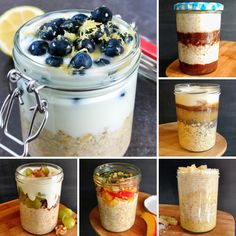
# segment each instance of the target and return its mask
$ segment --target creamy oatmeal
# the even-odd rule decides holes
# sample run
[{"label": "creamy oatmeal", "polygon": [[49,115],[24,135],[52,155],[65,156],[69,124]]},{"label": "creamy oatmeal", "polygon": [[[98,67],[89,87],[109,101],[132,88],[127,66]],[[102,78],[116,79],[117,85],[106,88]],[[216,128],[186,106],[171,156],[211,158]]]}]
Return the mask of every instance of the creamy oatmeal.
[{"label": "creamy oatmeal", "polygon": [[178,132],[179,142],[182,147],[190,151],[199,152],[208,150],[215,145],[217,125],[218,112],[219,104],[219,100],[220,90],[218,85],[210,84],[179,84],[175,86],[175,92],[176,112],[177,116]]},{"label": "creamy oatmeal", "polygon": [[61,187],[63,176],[61,168],[50,164],[42,164],[42,165],[35,163],[21,166],[17,169],[16,173],[17,189],[19,194],[20,208],[20,214],[21,224],[24,229],[29,232],[33,234],[40,235],[48,233],[54,230],[55,226],[57,225],[60,199]]},{"label": "creamy oatmeal", "polygon": [[199,233],[206,232],[212,230],[216,226],[217,212],[218,187],[219,171],[218,169],[210,169],[205,165],[197,167],[194,165],[186,167],[179,167],[177,172],[178,186],[179,199],[180,217],[180,223],[183,228],[187,230],[192,232]]},{"label": "creamy oatmeal", "polygon": [[98,205],[101,223],[104,228],[109,231],[116,232],[122,232],[127,230],[131,228],[135,222],[136,210],[138,198],[138,190],[140,179],[140,175],[134,167],[127,164],[115,163],[109,163],[96,168],[94,175],[94,179],[96,186]]}]

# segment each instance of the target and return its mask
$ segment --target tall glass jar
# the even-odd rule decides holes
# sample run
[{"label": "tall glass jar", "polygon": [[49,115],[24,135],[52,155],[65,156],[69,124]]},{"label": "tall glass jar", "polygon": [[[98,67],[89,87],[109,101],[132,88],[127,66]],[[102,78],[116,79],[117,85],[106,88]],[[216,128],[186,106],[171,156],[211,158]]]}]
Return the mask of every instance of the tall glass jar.
[{"label": "tall glass jar", "polygon": [[183,72],[187,74],[193,75],[197,75],[206,74],[212,72],[217,69],[217,65],[219,54],[220,36],[221,18],[221,14],[224,8],[224,7],[221,3],[207,2],[182,2],[174,5],[174,8],[176,12],[176,24],[177,28],[178,48],[180,67]]},{"label": "tall glass jar", "polygon": [[63,170],[58,166],[53,164],[45,163],[30,163],[23,165],[19,166],[16,170],[15,176],[17,185],[17,189],[19,194],[20,212],[21,226],[27,231],[33,234],[39,235],[46,234],[54,230],[58,220],[59,207],[60,203],[61,187],[63,179]]},{"label": "tall glass jar", "polygon": [[191,84],[177,84],[175,87],[175,92],[176,112],[177,116],[178,132],[179,142],[182,147],[190,151],[198,152],[205,151],[211,149],[215,145],[216,137],[217,123],[219,103],[220,86],[216,84],[193,83]]},{"label": "tall glass jar", "polygon": [[97,167],[94,172],[93,176],[96,188],[98,204],[99,211],[101,223],[104,228],[109,231],[116,232],[122,232],[127,230],[131,228],[135,222],[137,202],[138,200],[139,184],[141,180],[141,176],[140,169],[133,165],[126,163],[108,163]]},{"label": "tall glass jar", "polygon": [[[33,60],[26,55],[22,49],[21,45],[24,40],[22,32],[29,27],[32,27],[37,21],[41,22],[52,14],[67,14],[73,11],[78,13],[78,10],[67,10],[58,12],[48,13],[34,19],[25,24],[17,33],[15,38],[13,56],[15,67],[23,76],[27,76],[36,81],[40,87],[39,96],[48,102],[48,119],[44,129],[37,139],[30,143],[29,150],[29,155],[35,156],[123,156],[128,148],[131,137],[134,106],[138,68],[141,54],[138,36],[136,32],[133,39],[133,46],[128,54],[113,63],[101,67],[91,68],[84,73],[80,71],[73,70],[73,73],[65,73],[57,68],[53,67],[49,67]],[[28,134],[28,130],[32,119],[32,112],[29,108],[35,105],[35,99],[34,95],[28,93],[28,88],[23,80],[18,80],[18,86],[23,93],[22,98],[24,105],[20,106],[21,123],[23,136],[25,139]],[[121,19],[117,17],[113,17],[113,22],[128,31],[131,30],[131,26]],[[37,115],[34,126],[34,130],[37,130],[42,122],[42,117]],[[90,11],[81,11],[79,12],[87,15]]]},{"label": "tall glass jar", "polygon": [[191,232],[197,233],[201,233],[206,232],[211,230],[216,227],[217,213],[218,186],[219,174],[219,169],[211,169],[206,166],[201,166],[197,168],[194,164],[190,167],[180,167],[177,172],[178,187],[179,199],[180,221],[181,227]]}]

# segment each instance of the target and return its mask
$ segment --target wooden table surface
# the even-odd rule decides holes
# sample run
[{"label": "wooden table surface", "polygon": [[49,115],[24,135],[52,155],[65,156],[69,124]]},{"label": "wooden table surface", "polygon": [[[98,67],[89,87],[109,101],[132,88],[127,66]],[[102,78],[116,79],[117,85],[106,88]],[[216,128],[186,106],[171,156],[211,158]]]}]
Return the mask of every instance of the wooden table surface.
[{"label": "wooden table surface", "polygon": [[[19,201],[19,200],[14,200],[0,204],[0,236],[31,236],[33,235],[25,231],[22,227],[20,223]],[[66,236],[77,236],[77,225],[72,229],[67,231],[67,232]],[[46,236],[56,236],[56,235],[55,231],[45,235]],[[64,207],[62,204],[60,207]]]},{"label": "wooden table surface", "polygon": [[[217,216],[217,224],[215,228],[211,231],[206,233],[202,233],[198,235],[205,236],[234,236],[235,234],[235,221],[232,215],[226,212],[222,211],[218,211]],[[198,234],[191,233],[181,228],[179,224],[176,226],[170,226],[164,231],[160,233],[160,236],[187,236],[196,235]],[[179,223],[179,207],[178,205],[174,205],[160,204],[159,209],[160,215],[170,216],[175,217],[178,221]]]},{"label": "wooden table surface", "polygon": [[179,145],[178,137],[177,124],[176,122],[170,122],[172,123],[161,124],[159,127],[159,155],[162,156],[209,156],[207,157],[214,156],[212,157],[218,156],[222,156],[226,150],[227,146],[227,143],[224,137],[217,133],[216,139],[216,143],[214,147],[207,151],[201,152],[191,152],[183,148]]},{"label": "wooden table surface", "polygon": [[179,60],[177,59],[168,66],[166,70],[166,75],[169,77],[197,77],[198,79],[202,77],[236,77],[236,42],[228,41],[221,41],[220,46],[220,51],[217,70],[211,73],[203,75],[193,76],[185,74],[180,70],[179,65]]},{"label": "wooden table surface", "polygon": [[133,226],[130,230],[124,232],[118,233],[113,233],[106,230],[102,227],[100,220],[99,214],[98,207],[93,208],[90,214],[90,222],[92,226],[96,233],[100,236],[145,236],[146,234],[147,229],[145,221],[141,218],[141,215],[144,211],[144,201],[147,197],[151,196],[150,195],[146,193],[140,192],[139,195],[137,209],[135,222]]}]

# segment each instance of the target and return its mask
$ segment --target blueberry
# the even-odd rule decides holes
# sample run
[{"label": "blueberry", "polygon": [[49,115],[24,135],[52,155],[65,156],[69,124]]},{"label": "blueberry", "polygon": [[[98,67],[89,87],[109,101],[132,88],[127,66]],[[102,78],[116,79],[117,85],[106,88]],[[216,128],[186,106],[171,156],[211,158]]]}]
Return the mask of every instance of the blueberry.
[{"label": "blueberry", "polygon": [[107,56],[112,57],[120,55],[122,52],[123,54],[124,49],[119,41],[120,40],[115,39],[111,39],[103,45],[102,44],[101,49],[105,54]]},{"label": "blueberry", "polygon": [[46,59],[46,64],[47,64],[53,67],[60,67],[61,65],[62,63],[63,65],[63,58],[60,57],[50,56]]},{"label": "blueberry", "polygon": [[87,15],[83,14],[76,14],[78,15],[74,15],[72,18],[72,20],[77,21],[81,24],[83,24],[88,17]]},{"label": "blueberry", "polygon": [[102,6],[95,9],[95,10],[91,12],[91,19],[97,22],[100,22],[105,24],[106,23],[109,21],[111,21],[112,17],[112,13],[110,9],[104,6]]},{"label": "blueberry", "polygon": [[83,69],[83,68],[87,69],[91,67],[92,65],[92,61],[91,57],[86,53],[84,52],[80,52],[74,56],[71,61],[71,66],[74,68],[79,69]]},{"label": "blueberry", "polygon": [[81,98],[75,97],[73,98],[72,99],[75,104],[76,104],[80,101],[78,100],[81,100]]},{"label": "blueberry", "polygon": [[61,28],[66,31],[70,33],[77,33],[79,28],[81,25],[82,24],[77,21],[70,19],[68,19],[66,20],[61,24]]},{"label": "blueberry", "polygon": [[95,43],[92,39],[86,38],[82,40],[79,40],[77,39],[74,44],[75,44],[75,48],[78,50],[80,50],[84,48],[86,48],[90,54],[91,53],[95,50]]},{"label": "blueberry", "polygon": [[104,66],[110,64],[110,61],[106,59],[102,58],[95,60],[94,63],[99,66]]},{"label": "blueberry", "polygon": [[125,35],[124,40],[124,41],[127,45],[129,43],[133,40],[133,36],[129,34],[127,35]]},{"label": "blueberry", "polygon": [[92,35],[93,41],[98,44],[102,43],[102,40],[100,39],[104,34],[105,33],[100,30],[102,29],[97,29],[97,32],[96,30],[95,34]]},{"label": "blueberry", "polygon": [[73,46],[70,40],[65,37],[60,36],[50,42],[48,51],[51,55],[55,56],[59,56],[62,57],[68,55],[72,50],[72,46]]},{"label": "blueberry", "polygon": [[31,54],[36,56],[40,56],[45,54],[47,50],[48,46],[48,43],[44,41],[40,40],[36,40],[38,41],[35,41],[30,45],[28,49]]},{"label": "blueberry", "polygon": [[60,25],[63,24],[66,19],[64,18],[57,18],[53,20],[52,19],[51,24],[58,26],[56,27],[58,27],[62,26]]},{"label": "blueberry", "polygon": [[122,92],[120,95],[120,97],[124,97],[125,96],[125,92]]},{"label": "blueberry", "polygon": [[62,29],[55,24],[50,22],[48,23],[46,23],[42,25],[39,29],[38,34],[41,39],[47,40],[51,40],[58,36],[59,35],[64,35],[64,33],[63,29]]}]

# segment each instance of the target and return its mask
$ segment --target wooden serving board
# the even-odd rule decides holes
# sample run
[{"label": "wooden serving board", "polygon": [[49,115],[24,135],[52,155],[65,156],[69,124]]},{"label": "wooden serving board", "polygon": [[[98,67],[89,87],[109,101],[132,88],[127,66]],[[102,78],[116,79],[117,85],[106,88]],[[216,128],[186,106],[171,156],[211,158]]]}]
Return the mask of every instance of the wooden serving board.
[{"label": "wooden serving board", "polygon": [[221,41],[220,46],[220,50],[218,64],[217,70],[211,73],[205,75],[201,75],[193,76],[185,74],[180,70],[179,65],[179,60],[177,59],[168,66],[166,70],[166,75],[169,77],[236,77],[236,42],[228,41]]},{"label": "wooden serving board", "polygon": [[[5,203],[0,204],[0,236],[31,236],[33,235],[27,232],[21,227],[20,220],[19,203],[18,198],[17,200],[13,200]],[[77,236],[77,225],[72,229],[67,231],[67,232],[66,236]],[[55,231],[45,235],[46,236],[54,236],[56,235]],[[64,207],[61,203],[60,207]]]},{"label": "wooden serving board", "polygon": [[207,151],[201,152],[191,152],[182,148],[179,144],[178,138],[177,123],[175,122],[171,122],[173,123],[168,123],[159,125],[159,155],[162,156],[215,156],[222,156],[226,150],[227,146],[227,143],[224,137],[217,133],[216,139],[216,143],[214,147]]},{"label": "wooden serving board", "polygon": [[144,208],[144,200],[150,196],[150,195],[146,193],[140,192],[139,195],[135,222],[133,226],[130,230],[124,232],[118,233],[113,233],[108,231],[103,228],[100,222],[98,207],[93,208],[91,212],[90,213],[90,222],[92,226],[96,233],[100,236],[145,236],[146,234],[147,229],[145,221],[141,218],[141,214],[145,211]]},{"label": "wooden serving board", "polygon": [[[234,236],[235,234],[235,221],[233,216],[226,212],[222,211],[218,211],[217,216],[217,224],[215,228],[211,231],[206,233],[202,233],[198,235],[205,236]],[[181,228],[182,227],[178,224],[177,226],[168,226],[168,228],[160,233],[160,236],[188,236],[195,235],[197,234],[191,233]],[[172,205],[160,204],[159,209],[160,215],[170,216],[175,217],[178,221],[179,223],[179,206],[177,205]]]}]

